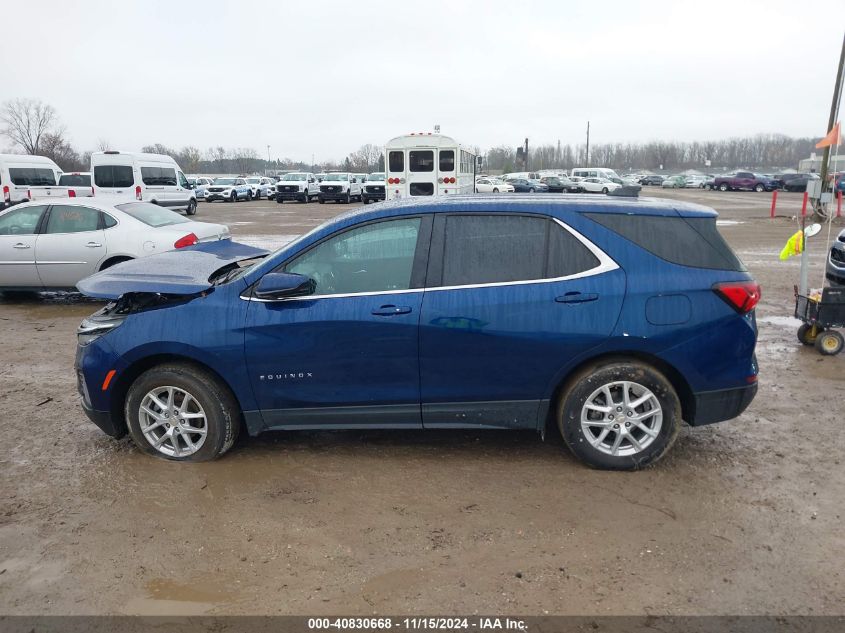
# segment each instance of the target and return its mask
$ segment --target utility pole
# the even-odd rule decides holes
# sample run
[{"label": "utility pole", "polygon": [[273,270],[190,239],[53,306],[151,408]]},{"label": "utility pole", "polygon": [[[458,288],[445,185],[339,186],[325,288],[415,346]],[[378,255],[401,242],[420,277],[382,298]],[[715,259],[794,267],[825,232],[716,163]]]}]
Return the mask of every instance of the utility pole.
[{"label": "utility pole", "polygon": [[529,159],[528,154],[529,142],[526,136],[524,143],[524,169],[526,172],[529,171]]},{"label": "utility pole", "polygon": [[585,166],[588,167],[589,165],[589,155],[590,133],[590,122],[588,119],[587,123],[586,138],[586,162]]},{"label": "utility pole", "polygon": [[[834,126],[837,119],[842,89],[843,77],[843,69],[845,69],[845,36],[843,36],[843,40],[837,72],[828,125],[826,129],[829,132]],[[821,170],[820,174],[822,193],[826,189],[826,185],[828,173],[828,165],[830,156],[831,144],[824,148],[821,164]],[[822,219],[826,219],[826,214],[824,210],[820,199],[818,204],[815,208],[815,212],[816,216]],[[838,149],[838,141],[836,145]]]}]

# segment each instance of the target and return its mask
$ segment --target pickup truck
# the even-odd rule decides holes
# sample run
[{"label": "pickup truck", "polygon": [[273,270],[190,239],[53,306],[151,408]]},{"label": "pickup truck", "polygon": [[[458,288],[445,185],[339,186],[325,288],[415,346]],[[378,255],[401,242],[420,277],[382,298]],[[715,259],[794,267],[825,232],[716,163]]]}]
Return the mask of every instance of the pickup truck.
[{"label": "pickup truck", "polygon": [[362,188],[355,175],[344,172],[329,172],[325,177],[319,186],[318,202],[322,204],[329,199],[339,203],[348,203],[354,200],[360,201],[362,196]]},{"label": "pickup truck", "polygon": [[733,174],[728,174],[724,176],[719,176],[714,179],[713,187],[722,191],[745,190],[752,190],[757,192],[772,191],[779,188],[781,185],[780,181],[750,172],[739,171]]}]

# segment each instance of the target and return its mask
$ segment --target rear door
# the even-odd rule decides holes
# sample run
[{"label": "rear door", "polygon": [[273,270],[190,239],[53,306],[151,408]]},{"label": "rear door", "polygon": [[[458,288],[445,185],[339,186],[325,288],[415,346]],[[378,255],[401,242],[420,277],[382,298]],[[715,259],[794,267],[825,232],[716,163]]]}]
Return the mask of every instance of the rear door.
[{"label": "rear door", "polygon": [[410,196],[415,197],[434,196],[437,192],[436,152],[434,148],[417,148],[408,150],[407,191]]},{"label": "rear door", "polygon": [[36,241],[36,258],[38,274],[45,287],[69,288],[75,286],[78,281],[96,272],[107,253],[103,224],[102,214],[99,210],[83,206],[54,204],[50,208],[45,225]]},{"label": "rear door", "polygon": [[0,287],[40,287],[41,283],[37,270],[35,261],[37,232],[43,216],[47,209],[47,204],[10,210],[0,216]]},{"label": "rear door", "polygon": [[420,328],[420,371],[423,420],[424,427],[483,426],[517,428],[534,428],[563,369],[611,335],[624,299],[625,275],[609,257],[559,222],[542,216],[497,213],[438,215],[435,222]]}]

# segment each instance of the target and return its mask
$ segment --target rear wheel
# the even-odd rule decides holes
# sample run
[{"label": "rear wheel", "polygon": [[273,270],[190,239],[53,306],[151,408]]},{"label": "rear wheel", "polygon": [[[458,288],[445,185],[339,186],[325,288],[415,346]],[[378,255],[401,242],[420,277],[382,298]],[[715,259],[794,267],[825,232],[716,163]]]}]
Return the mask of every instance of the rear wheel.
[{"label": "rear wheel", "polygon": [[605,187],[601,189],[603,194],[607,194],[609,190],[607,189],[609,188]]},{"label": "rear wheel", "polygon": [[494,187],[492,191],[494,193],[499,193],[499,189]]},{"label": "rear wheel", "polygon": [[845,344],[845,340],[841,334],[834,330],[828,330],[818,334],[814,344],[817,350],[823,355],[835,355],[841,352]]},{"label": "rear wheel", "polygon": [[125,415],[131,437],[140,450],[151,455],[174,461],[207,461],[220,456],[231,447],[238,435],[241,414],[233,395],[211,374],[191,365],[167,364],[155,367],[143,373],[130,387],[125,403]]},{"label": "rear wheel", "polygon": [[557,418],[560,431],[566,444],[577,457],[591,466],[611,470],[636,470],[660,459],[674,443],[681,427],[681,411],[679,399],[671,383],[659,372],[651,366],[631,360],[613,360],[586,368],[570,382],[561,397],[558,405]]},{"label": "rear wheel", "polygon": [[815,326],[815,328],[811,325],[805,323],[799,327],[797,334],[797,338],[803,345],[812,346],[815,342],[819,334],[824,329],[819,326]]}]

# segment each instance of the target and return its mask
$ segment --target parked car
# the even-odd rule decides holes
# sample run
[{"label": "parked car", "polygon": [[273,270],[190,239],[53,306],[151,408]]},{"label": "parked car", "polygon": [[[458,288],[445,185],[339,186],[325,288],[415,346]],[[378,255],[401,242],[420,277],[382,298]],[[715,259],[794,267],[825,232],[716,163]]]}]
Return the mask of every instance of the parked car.
[{"label": "parked car", "polygon": [[236,177],[222,177],[214,179],[211,185],[206,188],[206,201],[211,202],[217,200],[221,200],[227,202],[236,202],[242,200],[252,200],[252,189],[244,178]]},{"label": "parked car", "polygon": [[714,211],[676,201],[671,207],[644,199],[541,197],[515,198],[503,209],[500,198],[457,195],[384,204],[340,216],[251,266],[238,263],[256,255],[206,245],[123,264],[79,282],[82,293],[112,301],[79,326],[76,368],[83,410],[102,430],[116,438],[128,432],[141,451],[169,460],[190,462],[217,458],[231,447],[242,427],[251,435],[283,429],[440,428],[558,430],[577,458],[602,469],[638,469],[659,459],[672,446],[684,421],[695,427],[737,417],[757,393],[755,307],[760,289],[719,234]]},{"label": "parked car", "polygon": [[0,213],[0,290],[27,290],[72,289],[82,278],[124,261],[195,244],[230,238],[229,230],[225,225],[196,222],[170,210],[147,202],[125,201],[100,196],[91,198],[66,198],[49,203],[34,201],[20,204]]},{"label": "parked car", "polygon": [[716,177],[714,181],[715,187],[721,191],[753,190],[757,192],[772,191],[780,187],[780,182],[774,179],[766,178],[761,175],[750,172],[739,171],[734,173]]},{"label": "parked car", "polygon": [[704,180],[701,184],[701,188],[711,190],[715,189],[715,183],[716,175],[707,175]]},{"label": "parked car", "polygon": [[661,188],[685,188],[686,184],[686,177],[683,175],[676,175],[665,178],[661,184]]},{"label": "parked car", "polygon": [[548,187],[548,191],[554,193],[573,193],[581,191],[581,186],[573,182],[568,178],[564,177],[549,176],[541,179],[540,181]]},{"label": "parked car", "polygon": [[505,180],[505,182],[513,187],[515,192],[540,193],[544,193],[548,192],[548,187],[544,184],[538,181],[525,178],[510,178]]},{"label": "parked car", "polygon": [[111,151],[95,152],[91,155],[91,170],[93,174],[95,196],[107,195],[149,202],[175,210],[185,211],[187,215],[195,215],[197,208],[197,199],[192,187],[177,163],[171,156],[158,154]]},{"label": "parked car", "polygon": [[59,188],[57,183],[62,172],[58,165],[48,158],[41,156],[10,154],[0,154],[0,189],[2,193],[0,209],[19,203],[28,201],[35,197],[46,197],[54,194],[58,197],[64,197],[68,195],[66,187]]},{"label": "parked car", "polygon": [[383,172],[375,172],[367,175],[363,183],[362,200],[365,205],[375,201],[382,201],[386,199],[386,174]]},{"label": "parked car", "polygon": [[245,178],[246,183],[249,185],[252,191],[252,199],[261,200],[262,196],[269,199],[268,193],[273,183],[269,177],[250,176]]},{"label": "parked car", "polygon": [[60,174],[58,181],[58,186],[66,189],[68,197],[92,197],[94,194],[90,172],[69,172]]},{"label": "parked car", "polygon": [[686,176],[684,184],[685,188],[703,188],[704,184],[707,179],[704,175],[691,174]]},{"label": "parked car", "polygon": [[802,192],[806,191],[807,185],[811,180],[817,180],[820,178],[818,174],[812,173],[791,174],[790,177],[784,181],[782,188],[786,191],[795,192]]},{"label": "parked car", "polygon": [[830,250],[826,267],[826,278],[832,285],[841,286],[845,286],[845,229],[839,233],[837,238],[833,243]]},{"label": "parked car", "polygon": [[661,186],[665,178],[659,175],[649,175],[640,179],[639,184],[646,186]]},{"label": "parked car", "polygon": [[315,175],[309,172],[292,172],[284,175],[276,185],[276,202],[280,204],[288,200],[296,200],[300,202],[306,203],[318,197],[320,189],[318,181]]},{"label": "parked car", "polygon": [[495,178],[488,177],[486,178],[480,178],[476,180],[475,189],[477,193],[512,193],[516,190],[514,186],[502,180]]},{"label": "parked car", "polygon": [[585,192],[596,193],[602,193],[606,194],[623,186],[605,178],[597,177],[584,178],[585,179],[579,183]]},{"label": "parked car", "polygon": [[192,177],[188,176],[188,182],[193,186],[193,190],[198,201],[206,199],[205,198],[207,187],[213,183],[213,179],[208,177]]},{"label": "parked car", "polygon": [[351,173],[341,172],[329,172],[324,178],[319,187],[318,201],[321,205],[326,201],[334,200],[336,202],[348,203],[354,200],[360,200],[362,195],[362,190],[361,185]]}]

